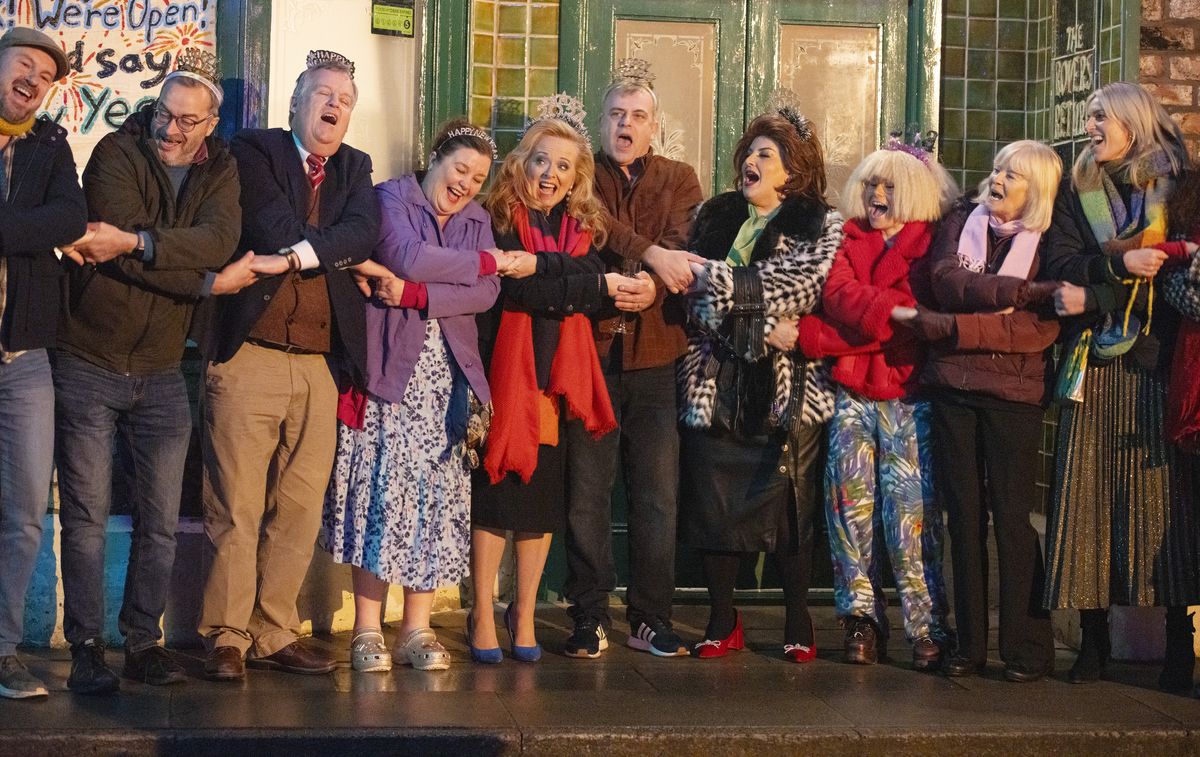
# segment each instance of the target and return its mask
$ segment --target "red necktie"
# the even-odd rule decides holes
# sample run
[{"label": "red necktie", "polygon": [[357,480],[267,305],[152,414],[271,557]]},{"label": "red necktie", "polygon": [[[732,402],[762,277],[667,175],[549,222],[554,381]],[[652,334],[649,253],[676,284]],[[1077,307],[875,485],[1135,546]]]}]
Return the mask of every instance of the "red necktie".
[{"label": "red necktie", "polygon": [[327,158],[313,154],[309,154],[306,159],[308,167],[308,177],[311,186],[314,192],[319,188],[325,177],[324,164]]}]

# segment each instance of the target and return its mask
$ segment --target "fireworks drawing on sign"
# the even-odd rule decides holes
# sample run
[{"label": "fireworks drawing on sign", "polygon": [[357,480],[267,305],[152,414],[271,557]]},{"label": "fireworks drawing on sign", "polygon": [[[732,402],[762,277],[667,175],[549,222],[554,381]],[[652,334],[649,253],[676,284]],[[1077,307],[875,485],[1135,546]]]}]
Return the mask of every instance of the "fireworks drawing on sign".
[{"label": "fireworks drawing on sign", "polygon": [[153,42],[144,49],[148,52],[157,53],[164,51],[171,51],[173,60],[183,48],[198,46],[213,47],[213,32],[206,30],[201,30],[195,22],[188,22],[172,29],[162,31],[155,35]]}]

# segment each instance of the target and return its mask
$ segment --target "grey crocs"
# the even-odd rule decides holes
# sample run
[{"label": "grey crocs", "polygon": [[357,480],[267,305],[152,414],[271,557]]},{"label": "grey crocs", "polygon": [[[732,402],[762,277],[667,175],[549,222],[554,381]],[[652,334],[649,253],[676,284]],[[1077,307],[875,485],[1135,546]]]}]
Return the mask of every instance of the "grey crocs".
[{"label": "grey crocs", "polygon": [[450,655],[440,642],[431,628],[426,627],[412,631],[403,641],[399,641],[393,651],[393,655],[400,661],[411,665],[416,670],[447,670],[450,663]]},{"label": "grey crocs", "polygon": [[392,669],[392,656],[388,651],[383,634],[377,629],[366,629],[354,635],[351,642],[351,663],[353,670],[360,672],[385,672]]}]

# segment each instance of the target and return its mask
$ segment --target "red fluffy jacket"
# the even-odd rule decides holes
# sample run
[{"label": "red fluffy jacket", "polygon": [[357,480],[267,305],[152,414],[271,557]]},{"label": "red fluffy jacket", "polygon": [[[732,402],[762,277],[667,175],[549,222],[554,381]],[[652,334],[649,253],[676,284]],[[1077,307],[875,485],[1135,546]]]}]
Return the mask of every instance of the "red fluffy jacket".
[{"label": "red fluffy jacket", "polygon": [[809,358],[835,357],[832,379],[853,392],[877,401],[908,397],[917,389],[917,378],[924,355],[924,344],[903,326],[894,327],[889,315],[894,307],[933,303],[926,258],[931,238],[932,224],[917,221],[905,224],[890,247],[885,246],[882,234],[857,218],[845,223],[845,237],[824,285],[820,311],[799,321],[798,349]]}]

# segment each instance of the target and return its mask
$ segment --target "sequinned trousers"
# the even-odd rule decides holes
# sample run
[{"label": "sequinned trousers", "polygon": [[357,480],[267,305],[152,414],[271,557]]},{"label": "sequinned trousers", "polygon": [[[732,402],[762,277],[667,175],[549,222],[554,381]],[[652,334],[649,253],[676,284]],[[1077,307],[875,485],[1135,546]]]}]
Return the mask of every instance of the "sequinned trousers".
[{"label": "sequinned trousers", "polygon": [[882,592],[882,551],[886,549],[901,599],[905,632],[910,640],[929,635],[939,640],[946,639],[946,602],[942,571],[942,517],[934,498],[932,474],[931,415],[929,403],[898,400],[873,401],[839,387],[834,416],[829,427],[829,451],[826,468],[826,513],[834,572],[836,609],[840,618],[859,616],[871,619],[886,633],[886,600]]}]

